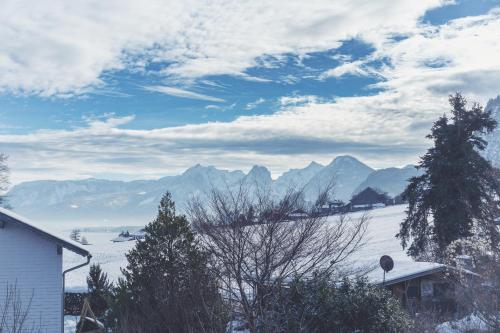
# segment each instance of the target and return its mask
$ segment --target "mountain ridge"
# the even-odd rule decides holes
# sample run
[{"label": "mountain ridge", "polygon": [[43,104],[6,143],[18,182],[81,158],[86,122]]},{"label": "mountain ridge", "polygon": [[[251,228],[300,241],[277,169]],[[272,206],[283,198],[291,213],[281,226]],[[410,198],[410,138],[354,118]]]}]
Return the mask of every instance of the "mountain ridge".
[{"label": "mountain ridge", "polygon": [[[225,191],[235,189],[242,184],[253,190],[258,188],[271,191],[272,195],[279,197],[291,189],[303,189],[306,200],[313,201],[321,187],[333,181],[335,198],[347,201],[362,183],[373,173],[379,172],[351,156],[345,155],[334,158],[326,167],[313,161],[303,168],[290,169],[273,181],[270,171],[264,166],[254,165],[247,174],[239,170],[232,171],[218,169],[213,166],[193,165],[178,176],[168,176],[153,180],[141,180],[123,181],[92,178],[77,180],[39,180],[17,184],[7,193],[9,202],[16,212],[38,221],[42,221],[48,224],[69,224],[91,226],[127,224],[139,225],[147,223],[154,218],[160,198],[166,191],[170,191],[180,211],[184,211],[186,203],[193,197],[206,195],[213,188]],[[406,186],[401,177],[388,177],[396,179],[398,185],[380,184],[383,190]],[[391,168],[393,173],[401,173],[400,168]]]}]

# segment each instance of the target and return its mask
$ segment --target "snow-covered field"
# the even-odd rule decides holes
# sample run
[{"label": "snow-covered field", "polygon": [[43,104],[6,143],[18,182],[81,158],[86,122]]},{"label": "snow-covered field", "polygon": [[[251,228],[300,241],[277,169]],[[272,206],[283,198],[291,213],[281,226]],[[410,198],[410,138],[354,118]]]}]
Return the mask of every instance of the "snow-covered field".
[{"label": "snow-covered field", "polygon": [[[386,275],[386,279],[392,279],[409,273],[413,273],[436,266],[438,264],[424,263],[415,263],[405,253],[395,236],[399,230],[399,226],[404,217],[405,205],[399,205],[369,211],[370,220],[367,232],[367,244],[351,258],[352,266],[369,265],[375,268],[367,277],[374,282],[381,282],[383,273],[378,264],[380,257],[385,254],[390,255],[395,261],[394,269]],[[92,263],[99,263],[112,281],[116,281],[121,275],[120,268],[125,267],[127,263],[125,255],[134,245],[134,241],[114,243],[110,240],[117,236],[117,232],[110,232],[101,231],[97,232],[85,232],[81,233],[92,244],[85,247],[93,254]],[[88,266],[67,274],[66,285],[68,290],[85,290]],[[66,252],[64,258],[64,264],[65,268],[74,266],[85,261],[82,257]],[[352,218],[359,217],[363,212],[351,213]],[[334,224],[337,218],[333,216],[328,219]]]}]

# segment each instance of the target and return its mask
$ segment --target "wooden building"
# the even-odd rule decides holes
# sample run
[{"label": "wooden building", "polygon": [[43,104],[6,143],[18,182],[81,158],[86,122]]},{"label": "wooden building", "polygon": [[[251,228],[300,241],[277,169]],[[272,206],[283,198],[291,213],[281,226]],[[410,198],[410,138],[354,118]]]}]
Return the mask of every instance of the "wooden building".
[{"label": "wooden building", "polygon": [[[89,263],[91,256],[89,252],[76,243],[59,237],[41,228],[12,212],[0,207],[0,305],[8,299],[16,299],[24,306],[29,308],[29,312],[24,320],[24,326],[26,333],[30,327],[38,328],[40,332],[58,333],[63,331],[63,303],[64,277],[65,273],[83,266]],[[87,259],[82,264],[69,269],[63,272],[63,249],[69,250]],[[12,327],[15,317],[20,314],[21,308],[10,312],[8,308],[0,317],[4,316],[8,331],[18,331]],[[14,308],[11,303],[10,309]]]},{"label": "wooden building", "polygon": [[366,210],[376,208],[380,208],[392,204],[392,199],[386,194],[378,191],[370,187],[365,188],[365,189],[353,196],[349,203],[350,207],[350,211]]}]

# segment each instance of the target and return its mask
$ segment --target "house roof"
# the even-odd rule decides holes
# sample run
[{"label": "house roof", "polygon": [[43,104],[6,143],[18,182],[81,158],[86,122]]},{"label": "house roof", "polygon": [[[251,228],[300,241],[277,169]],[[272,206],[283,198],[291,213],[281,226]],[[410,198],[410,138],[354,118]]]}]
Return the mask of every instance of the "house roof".
[{"label": "house roof", "polygon": [[406,271],[405,273],[393,276],[388,278],[386,275],[385,285],[391,285],[425,276],[431,275],[436,273],[443,272],[447,269],[447,266],[443,264],[433,263],[429,263],[420,263],[425,267],[417,267],[421,265],[416,264],[416,269],[412,271],[413,270]]},{"label": "house roof", "polygon": [[17,225],[26,229],[27,230],[35,233],[41,237],[46,239],[59,245],[66,249],[71,251],[82,256],[88,257],[90,254],[87,250],[81,247],[78,243],[68,240],[62,238],[54,234],[42,229],[35,225],[27,219],[18,215],[11,211],[0,207],[0,222]]}]

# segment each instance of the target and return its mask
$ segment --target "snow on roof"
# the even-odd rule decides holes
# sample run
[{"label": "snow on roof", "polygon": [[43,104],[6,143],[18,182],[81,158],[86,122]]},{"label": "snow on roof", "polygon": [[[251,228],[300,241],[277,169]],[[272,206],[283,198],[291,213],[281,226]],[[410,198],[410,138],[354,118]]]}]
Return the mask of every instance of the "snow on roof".
[{"label": "snow on roof", "polygon": [[[358,218],[367,213],[370,218],[366,236],[366,245],[351,256],[350,261],[354,267],[371,267],[374,269],[365,276],[373,283],[383,283],[383,271],[379,264],[380,257],[383,255],[389,255],[394,261],[394,267],[390,272],[386,273],[386,284],[392,284],[409,279],[445,270],[446,266],[442,264],[427,262],[417,262],[407,255],[400,242],[395,236],[399,231],[400,224],[405,218],[406,205],[397,205],[376,209],[365,212],[357,212],[348,215],[353,218]],[[335,224],[336,216],[330,216],[328,220]]]},{"label": "snow on roof", "polygon": [[12,223],[20,226],[25,228],[30,231],[34,232],[38,235],[63,247],[81,256],[90,256],[90,253],[79,244],[75,242],[68,239],[65,239],[53,233],[41,228],[34,223],[23,217],[7,209],[0,207],[0,221],[7,223],[7,224]]}]

